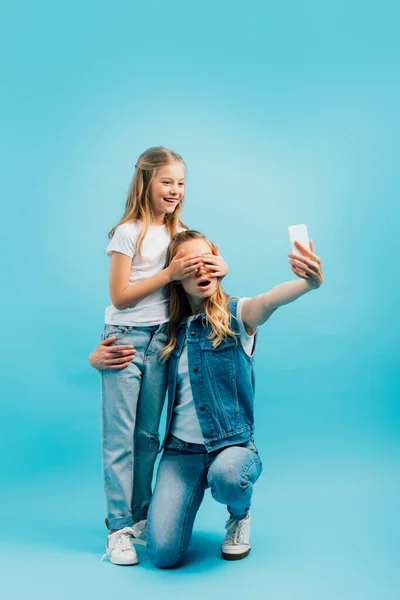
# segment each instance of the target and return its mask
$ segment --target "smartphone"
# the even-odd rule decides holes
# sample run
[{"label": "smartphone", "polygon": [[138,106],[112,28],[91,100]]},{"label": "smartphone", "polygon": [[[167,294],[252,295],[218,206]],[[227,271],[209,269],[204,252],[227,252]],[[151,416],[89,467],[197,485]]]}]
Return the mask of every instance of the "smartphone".
[{"label": "smartphone", "polygon": [[310,245],[307,228],[305,224],[300,224],[296,225],[288,226],[289,238],[291,245],[291,253],[302,255],[301,251],[295,245],[295,240],[301,244],[306,248],[309,249]]}]

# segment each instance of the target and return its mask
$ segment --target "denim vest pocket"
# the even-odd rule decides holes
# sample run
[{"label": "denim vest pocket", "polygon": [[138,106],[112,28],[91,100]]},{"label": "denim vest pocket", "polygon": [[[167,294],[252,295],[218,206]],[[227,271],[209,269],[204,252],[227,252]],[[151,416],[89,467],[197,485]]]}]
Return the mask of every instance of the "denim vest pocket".
[{"label": "denim vest pocket", "polygon": [[205,385],[211,385],[213,394],[217,402],[219,409],[219,413],[224,422],[224,429],[229,432],[234,431],[241,422],[236,377],[235,356],[237,340],[232,337],[227,337],[214,349],[212,341],[207,338],[203,338],[200,345],[202,353],[202,360],[206,376]]},{"label": "denim vest pocket", "polygon": [[208,338],[209,337],[204,337],[201,341],[201,349],[204,350],[214,351],[217,352],[222,351],[228,348],[231,348],[236,346],[238,342],[237,338],[232,337],[227,335],[221,342],[218,346],[214,347],[213,342],[215,341]]}]

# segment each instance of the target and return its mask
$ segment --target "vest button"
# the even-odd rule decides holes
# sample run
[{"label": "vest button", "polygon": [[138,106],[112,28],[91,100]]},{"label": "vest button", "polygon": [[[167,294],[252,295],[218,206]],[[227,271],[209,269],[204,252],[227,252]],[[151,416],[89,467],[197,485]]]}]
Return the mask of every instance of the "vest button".
[{"label": "vest button", "polygon": [[211,440],[210,445],[212,448],[215,444],[215,442],[213,441],[212,442]]},{"label": "vest button", "polygon": [[195,332],[193,330],[190,335],[193,337],[195,336]]},{"label": "vest button", "polygon": [[205,407],[204,406],[200,406],[200,411],[205,411]]},{"label": "vest button", "polygon": [[195,367],[193,370],[194,373],[197,373],[198,372],[198,368]]}]

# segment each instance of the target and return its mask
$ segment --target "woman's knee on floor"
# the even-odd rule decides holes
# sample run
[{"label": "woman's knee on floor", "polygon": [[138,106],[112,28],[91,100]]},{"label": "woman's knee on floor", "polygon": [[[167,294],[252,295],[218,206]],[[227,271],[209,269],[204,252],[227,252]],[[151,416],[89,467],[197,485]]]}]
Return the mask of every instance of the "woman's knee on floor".
[{"label": "woman's knee on floor", "polygon": [[158,540],[157,544],[147,542],[147,552],[153,564],[158,568],[168,568],[177,565],[183,556],[184,552],[179,551],[179,549],[167,540],[164,541]]}]

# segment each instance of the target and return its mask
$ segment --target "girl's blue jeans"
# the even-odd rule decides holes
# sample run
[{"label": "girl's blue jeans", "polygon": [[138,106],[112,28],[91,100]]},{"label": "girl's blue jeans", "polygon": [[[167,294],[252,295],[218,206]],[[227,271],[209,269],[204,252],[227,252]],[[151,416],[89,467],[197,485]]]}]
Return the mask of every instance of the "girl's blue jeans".
[{"label": "girl's blue jeans", "polygon": [[109,529],[117,529],[133,525],[135,519],[146,519],[151,496],[151,487],[154,465],[159,448],[159,424],[165,397],[167,382],[167,363],[159,361],[159,352],[165,347],[167,339],[166,330],[167,324],[146,327],[140,327],[105,325],[104,338],[116,335],[117,339],[112,345],[131,344],[136,348],[136,354],[128,366],[121,370],[102,370],[101,375],[101,408],[103,476],[107,508],[107,522]]},{"label": "girl's blue jeans", "polygon": [[250,508],[253,486],[262,471],[262,464],[254,443],[250,441],[237,446],[231,446],[208,454],[204,446],[185,442],[169,434],[157,474],[157,479],[149,511],[147,525],[147,551],[154,564],[158,567],[163,568],[172,566],[179,562],[188,548],[196,515],[202,501],[206,488],[210,487],[212,496],[220,503],[227,505],[230,515],[238,519],[245,518]]}]

